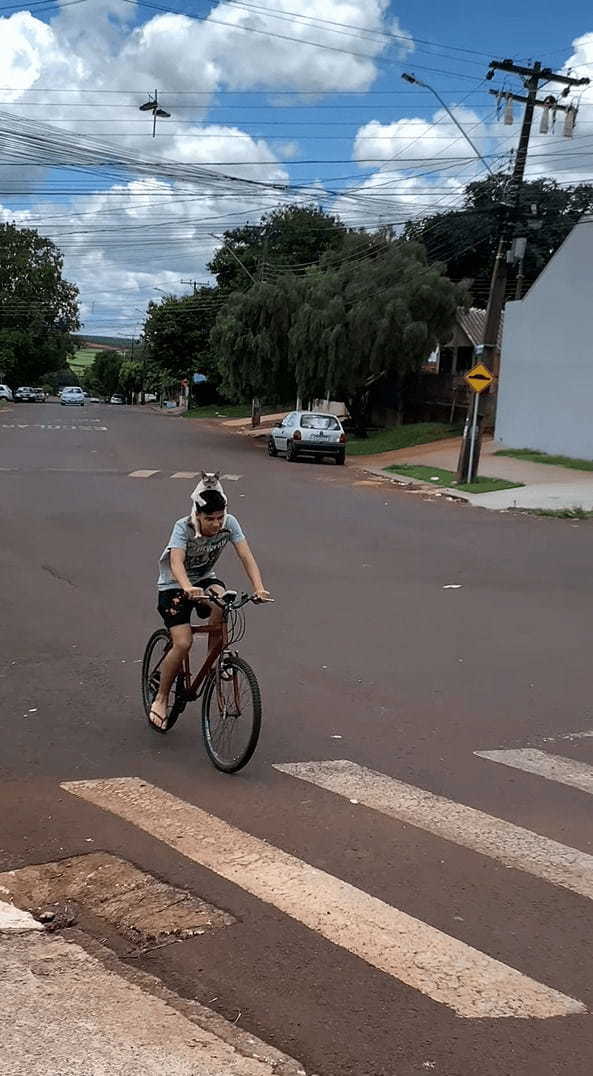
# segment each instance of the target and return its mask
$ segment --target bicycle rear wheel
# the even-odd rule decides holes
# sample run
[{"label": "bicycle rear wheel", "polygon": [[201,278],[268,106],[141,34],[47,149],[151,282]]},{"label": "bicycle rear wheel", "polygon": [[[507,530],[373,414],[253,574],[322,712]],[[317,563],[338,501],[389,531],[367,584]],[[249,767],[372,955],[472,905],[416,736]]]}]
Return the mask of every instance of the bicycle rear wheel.
[{"label": "bicycle rear wheel", "polygon": [[205,686],[202,708],[202,732],[207,753],[214,766],[225,773],[233,773],[245,766],[254,753],[260,733],[262,711],[260,690],[255,673],[243,659],[230,654],[224,658],[224,672],[219,678],[213,671]]},{"label": "bicycle rear wheel", "polygon": [[[149,723],[153,727],[149,717],[151,706],[160,684],[160,666],[172,646],[169,632],[163,628],[155,631],[148,641],[144,654],[142,665],[142,694],[144,710]],[[185,703],[180,697],[183,686],[182,672],[174,690],[169,695],[170,700],[167,715],[167,731],[173,726],[183,710]]]}]

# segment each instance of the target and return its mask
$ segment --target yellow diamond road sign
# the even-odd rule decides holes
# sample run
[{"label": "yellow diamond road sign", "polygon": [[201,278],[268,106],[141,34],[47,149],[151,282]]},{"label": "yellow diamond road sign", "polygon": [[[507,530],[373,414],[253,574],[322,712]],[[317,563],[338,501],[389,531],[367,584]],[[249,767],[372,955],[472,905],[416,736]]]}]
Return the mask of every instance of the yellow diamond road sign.
[{"label": "yellow diamond road sign", "polygon": [[474,392],[480,393],[489,387],[494,379],[490,370],[482,363],[479,363],[466,374],[464,379]]}]

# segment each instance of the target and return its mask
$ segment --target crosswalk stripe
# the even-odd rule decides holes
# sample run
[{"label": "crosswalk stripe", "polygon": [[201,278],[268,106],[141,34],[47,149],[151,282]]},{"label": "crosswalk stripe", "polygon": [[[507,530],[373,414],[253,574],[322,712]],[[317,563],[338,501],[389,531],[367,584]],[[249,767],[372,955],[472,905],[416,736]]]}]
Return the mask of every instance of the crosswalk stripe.
[{"label": "crosswalk stripe", "polygon": [[484,751],[474,752],[479,757],[540,776],[578,789],[593,795],[593,767],[579,761],[546,753],[535,749],[519,749]]},{"label": "crosswalk stripe", "polygon": [[389,816],[496,860],[505,866],[520,870],[593,900],[593,856],[540,835],[517,825],[489,815],[475,808],[464,805],[345,760],[275,765],[280,771],[313,784]]},{"label": "crosswalk stripe", "polygon": [[170,477],[174,479],[192,479],[196,477],[201,472],[194,472],[180,471],[172,474]]},{"label": "crosswalk stripe", "polygon": [[148,478],[160,472],[157,470],[137,470],[128,474],[129,477],[142,478]]},{"label": "crosswalk stripe", "polygon": [[178,853],[221,876],[370,964],[467,1018],[526,1017],[544,1018],[586,1012],[583,1003],[536,981],[468,945],[305,862],[140,779],[134,777],[62,783],[63,789],[128,821],[175,849]]}]

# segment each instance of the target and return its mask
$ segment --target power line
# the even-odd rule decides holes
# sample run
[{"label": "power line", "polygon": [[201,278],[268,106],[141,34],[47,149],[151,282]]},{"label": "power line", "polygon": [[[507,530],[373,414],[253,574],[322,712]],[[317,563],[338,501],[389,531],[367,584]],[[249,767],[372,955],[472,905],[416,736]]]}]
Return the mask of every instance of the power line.
[{"label": "power line", "polygon": [[[126,3],[167,14],[177,14],[193,20],[215,25],[225,26],[229,29],[287,41],[293,44],[301,44],[327,51],[335,52],[379,63],[386,63],[390,65],[403,66],[399,61],[378,57],[373,53],[357,52],[331,45],[269,31],[249,26],[231,23],[208,16],[203,16],[181,12],[149,2],[149,0],[122,0]],[[473,80],[475,76],[420,65],[416,65],[419,70],[427,70],[433,73]]]}]

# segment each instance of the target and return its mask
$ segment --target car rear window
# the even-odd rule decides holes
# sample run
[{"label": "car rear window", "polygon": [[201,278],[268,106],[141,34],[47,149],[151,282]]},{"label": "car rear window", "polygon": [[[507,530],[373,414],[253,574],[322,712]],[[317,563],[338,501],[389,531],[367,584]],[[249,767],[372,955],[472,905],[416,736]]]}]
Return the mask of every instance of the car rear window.
[{"label": "car rear window", "polygon": [[336,419],[331,416],[313,414],[308,415],[303,415],[301,419],[301,428],[321,430],[335,430],[339,429],[339,424]]}]

